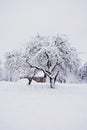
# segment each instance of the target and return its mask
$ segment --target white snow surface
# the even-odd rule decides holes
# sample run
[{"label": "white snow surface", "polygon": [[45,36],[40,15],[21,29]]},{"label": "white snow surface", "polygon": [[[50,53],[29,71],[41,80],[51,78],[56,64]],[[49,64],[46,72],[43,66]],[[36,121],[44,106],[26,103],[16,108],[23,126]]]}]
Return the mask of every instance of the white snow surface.
[{"label": "white snow surface", "polygon": [[87,84],[56,84],[56,88],[54,89],[50,89],[49,84],[43,83],[39,83],[33,82],[30,86],[26,85],[26,81],[22,81],[24,80],[15,83],[5,82],[0,82],[0,130],[87,130]]}]

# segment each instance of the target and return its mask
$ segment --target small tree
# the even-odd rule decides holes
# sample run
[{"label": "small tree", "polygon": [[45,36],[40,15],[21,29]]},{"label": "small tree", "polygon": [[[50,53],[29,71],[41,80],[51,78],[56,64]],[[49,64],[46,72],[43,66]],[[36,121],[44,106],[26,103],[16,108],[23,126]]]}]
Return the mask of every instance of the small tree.
[{"label": "small tree", "polygon": [[7,52],[5,55],[5,64],[4,62],[5,71],[6,75],[5,73],[6,77],[6,80],[11,81],[17,81],[19,78],[19,73],[18,69],[20,66],[19,62],[20,56],[20,52],[19,52],[15,50],[11,52]]}]

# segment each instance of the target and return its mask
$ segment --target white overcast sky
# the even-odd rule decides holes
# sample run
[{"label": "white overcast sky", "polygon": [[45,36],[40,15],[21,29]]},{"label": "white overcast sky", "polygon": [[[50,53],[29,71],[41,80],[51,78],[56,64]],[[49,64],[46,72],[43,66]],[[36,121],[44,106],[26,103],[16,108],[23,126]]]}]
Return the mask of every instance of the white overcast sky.
[{"label": "white overcast sky", "polygon": [[1,57],[6,51],[12,50],[15,48],[19,48],[25,43],[29,41],[30,37],[36,34],[37,32],[43,35],[55,35],[59,33],[60,34],[64,34],[68,35],[69,38],[72,45],[72,46],[76,47],[79,52],[80,52],[80,56],[83,60],[87,61],[87,0],[0,0],[0,53]]}]

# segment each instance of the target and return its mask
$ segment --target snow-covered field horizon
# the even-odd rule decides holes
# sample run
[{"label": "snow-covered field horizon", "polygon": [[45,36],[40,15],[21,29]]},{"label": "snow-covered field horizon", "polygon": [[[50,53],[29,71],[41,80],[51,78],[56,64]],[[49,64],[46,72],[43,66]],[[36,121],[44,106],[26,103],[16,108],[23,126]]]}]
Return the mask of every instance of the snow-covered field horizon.
[{"label": "snow-covered field horizon", "polygon": [[87,130],[87,84],[56,84],[56,85],[55,89],[50,89],[49,84],[43,83],[41,84],[33,82],[30,86],[25,84],[27,83],[23,81],[15,82],[2,82],[4,81],[0,82],[0,130]]}]

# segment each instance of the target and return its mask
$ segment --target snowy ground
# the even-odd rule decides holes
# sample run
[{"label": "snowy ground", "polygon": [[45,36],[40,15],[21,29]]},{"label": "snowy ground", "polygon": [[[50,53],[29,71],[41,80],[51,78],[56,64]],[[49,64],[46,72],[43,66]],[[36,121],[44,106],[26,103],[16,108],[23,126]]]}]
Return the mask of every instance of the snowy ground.
[{"label": "snowy ground", "polygon": [[24,82],[11,83],[5,82],[0,82],[0,130],[87,130],[87,84],[76,84],[78,85],[72,84],[57,84],[55,89],[51,89],[45,84],[34,84],[34,83],[30,86],[24,84]]}]

